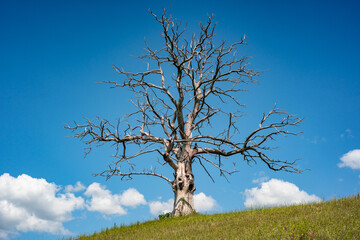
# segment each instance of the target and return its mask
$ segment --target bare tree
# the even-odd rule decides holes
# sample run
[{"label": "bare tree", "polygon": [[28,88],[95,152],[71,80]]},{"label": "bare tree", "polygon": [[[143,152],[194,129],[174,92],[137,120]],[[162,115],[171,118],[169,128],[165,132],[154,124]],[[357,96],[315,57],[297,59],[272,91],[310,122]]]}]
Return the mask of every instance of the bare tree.
[{"label": "bare tree", "polygon": [[[116,149],[115,161],[109,165],[109,169],[97,174],[109,178],[115,175],[125,179],[130,179],[135,175],[156,176],[166,181],[171,185],[175,196],[174,201],[173,215],[177,216],[191,214],[194,210],[193,194],[195,190],[194,176],[192,166],[194,162],[198,162],[213,181],[213,179],[208,170],[209,166],[217,168],[224,177],[236,172],[236,168],[230,170],[225,168],[223,162],[228,161],[228,157],[236,155],[248,163],[261,161],[273,171],[302,172],[295,166],[295,162],[272,159],[268,154],[271,148],[267,143],[279,135],[297,135],[298,133],[287,131],[286,127],[298,125],[303,120],[275,107],[267,114],[263,114],[257,129],[246,136],[241,136],[237,128],[238,119],[242,116],[238,110],[226,112],[223,105],[231,104],[233,110],[244,106],[238,102],[237,97],[247,84],[253,83],[261,72],[248,68],[248,57],[237,58],[235,54],[236,49],[246,44],[244,35],[239,42],[228,45],[224,41],[216,45],[214,39],[215,24],[213,22],[213,16],[209,16],[205,24],[200,23],[200,30],[198,34],[186,39],[185,34],[186,29],[171,16],[167,16],[165,8],[163,13],[160,17],[149,11],[162,28],[163,47],[159,50],[154,50],[145,42],[146,54],[138,58],[148,61],[148,70],[140,72],[128,72],[113,66],[122,79],[121,81],[105,81],[115,88],[126,88],[134,93],[133,105],[138,109],[113,125],[108,120],[98,118],[95,122],[87,119],[84,124],[67,125],[66,127],[74,132],[74,137],[81,138],[91,148],[93,144],[98,145],[108,142],[113,143]],[[173,171],[173,178],[167,177],[150,164],[149,169],[137,171],[134,162],[138,159],[156,162],[155,152],[160,158],[159,164],[168,166],[167,172]],[[217,120],[222,116],[222,127]],[[211,128],[211,124],[216,122],[216,128]]]}]

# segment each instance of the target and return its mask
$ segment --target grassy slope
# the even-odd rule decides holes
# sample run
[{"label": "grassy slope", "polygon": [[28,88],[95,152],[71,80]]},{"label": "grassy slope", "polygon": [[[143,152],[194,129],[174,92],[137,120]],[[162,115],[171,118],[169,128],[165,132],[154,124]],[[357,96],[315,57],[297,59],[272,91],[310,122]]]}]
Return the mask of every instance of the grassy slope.
[{"label": "grassy slope", "polygon": [[237,212],[209,215],[201,215],[197,214],[189,216],[162,220],[155,220],[129,226],[123,226],[106,230],[89,236],[81,236],[75,239],[83,240],[98,239],[360,239],[360,196],[358,196],[340,199],[322,203],[292,206],[275,208],[251,210],[241,212]]}]

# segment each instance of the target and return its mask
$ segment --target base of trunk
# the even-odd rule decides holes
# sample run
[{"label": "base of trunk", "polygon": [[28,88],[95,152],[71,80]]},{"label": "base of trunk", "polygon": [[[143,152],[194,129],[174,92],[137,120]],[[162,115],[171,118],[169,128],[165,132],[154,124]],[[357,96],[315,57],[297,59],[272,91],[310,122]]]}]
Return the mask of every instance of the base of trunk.
[{"label": "base of trunk", "polygon": [[181,151],[178,157],[178,167],[174,176],[174,180],[172,183],[172,187],[174,194],[174,208],[172,212],[173,216],[181,216],[188,215],[195,212],[193,198],[193,194],[196,189],[194,182],[194,176],[192,172],[192,165],[191,167],[192,162],[187,152]]},{"label": "base of trunk", "polygon": [[173,191],[175,196],[173,213],[172,211],[173,216],[182,216],[190,214],[194,212],[195,212],[193,197],[193,194],[196,189],[194,183],[194,178],[192,173],[181,174],[176,175],[176,177],[173,183]]},{"label": "base of trunk", "polygon": [[175,199],[174,205],[174,209],[172,213],[173,216],[183,216],[188,215],[195,212],[193,201],[193,195],[192,193],[190,194],[185,194],[188,196],[183,197],[179,197]]}]

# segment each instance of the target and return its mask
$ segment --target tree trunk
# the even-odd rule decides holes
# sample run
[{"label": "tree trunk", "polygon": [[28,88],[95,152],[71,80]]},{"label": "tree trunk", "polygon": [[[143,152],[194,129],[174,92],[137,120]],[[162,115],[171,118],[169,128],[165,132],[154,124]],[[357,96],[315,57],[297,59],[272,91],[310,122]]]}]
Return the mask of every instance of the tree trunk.
[{"label": "tree trunk", "polygon": [[190,214],[195,211],[194,207],[193,194],[196,189],[194,182],[194,176],[192,172],[191,159],[187,156],[186,152],[185,154],[181,154],[180,158],[178,161],[178,168],[174,176],[175,178],[172,185],[173,191],[175,196],[174,200],[174,204],[173,215],[176,216],[182,216]]}]

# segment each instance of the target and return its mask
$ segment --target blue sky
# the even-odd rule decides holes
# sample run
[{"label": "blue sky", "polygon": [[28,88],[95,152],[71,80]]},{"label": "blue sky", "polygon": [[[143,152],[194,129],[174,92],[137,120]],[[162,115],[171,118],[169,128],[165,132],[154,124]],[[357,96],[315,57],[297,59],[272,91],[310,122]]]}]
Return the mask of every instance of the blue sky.
[{"label": "blue sky", "polygon": [[154,46],[159,46],[161,29],[147,11],[150,7],[155,13],[161,13],[163,7],[172,6],[168,12],[189,25],[189,31],[197,31],[199,21],[205,21],[208,13],[214,13],[218,23],[216,39],[234,42],[246,33],[248,45],[241,54],[252,56],[251,63],[254,68],[267,71],[239,100],[248,106],[242,128],[247,129],[255,126],[262,113],[271,110],[274,104],[306,119],[297,130],[304,132],[298,136],[279,140],[276,145],[281,147],[273,153],[278,159],[300,159],[298,167],[312,170],[299,174],[272,172],[261,164],[248,166],[238,158],[230,159],[238,162],[239,173],[229,176],[230,183],[216,174],[214,184],[198,165],[194,167],[197,188],[196,203],[199,211],[218,212],[240,210],[250,206],[325,200],[349,195],[360,192],[360,58],[359,2],[351,1],[186,1],[105,1],[0,1],[1,36],[0,41],[0,120],[1,127],[0,157],[0,239],[56,239],[73,234],[91,233],[102,228],[152,219],[168,207],[173,197],[171,188],[159,179],[140,177],[122,183],[116,176],[109,180],[91,175],[106,168],[111,159],[112,150],[106,147],[98,149],[84,159],[84,145],[63,128],[64,124],[98,116],[114,121],[128,112],[131,94],[125,90],[111,89],[106,85],[95,83],[105,80],[117,80],[119,76],[112,70],[112,63],[135,72],[147,67],[130,56],[143,54],[144,38]]}]

